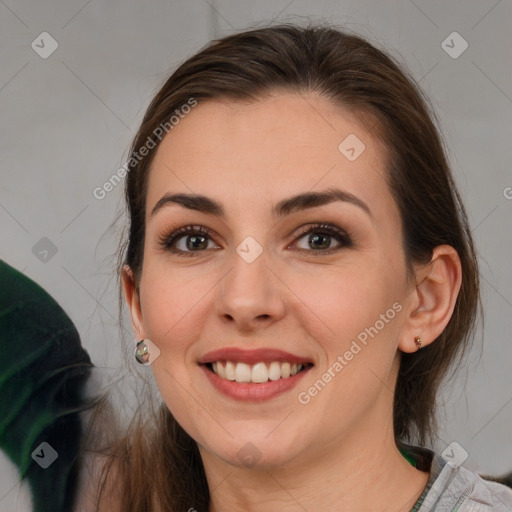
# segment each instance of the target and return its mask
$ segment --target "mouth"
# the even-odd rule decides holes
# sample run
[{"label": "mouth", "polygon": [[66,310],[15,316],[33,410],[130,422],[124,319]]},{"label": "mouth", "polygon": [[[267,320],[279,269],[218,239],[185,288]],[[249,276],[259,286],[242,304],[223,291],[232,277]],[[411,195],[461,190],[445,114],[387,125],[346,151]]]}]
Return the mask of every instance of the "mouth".
[{"label": "mouth", "polygon": [[266,362],[261,361],[254,364],[249,364],[242,362],[232,361],[228,360],[224,361],[216,361],[203,364],[207,369],[222,379],[239,383],[244,383],[263,384],[272,381],[277,381],[281,379],[288,379],[300,373],[308,370],[314,364],[307,362],[301,363],[276,361]]},{"label": "mouth", "polygon": [[306,356],[302,356],[270,347],[249,350],[239,347],[227,347],[212,351],[202,356],[198,361],[199,365],[208,381],[218,392],[231,399],[253,402],[260,402],[272,399],[292,390],[314,366],[313,360]]}]

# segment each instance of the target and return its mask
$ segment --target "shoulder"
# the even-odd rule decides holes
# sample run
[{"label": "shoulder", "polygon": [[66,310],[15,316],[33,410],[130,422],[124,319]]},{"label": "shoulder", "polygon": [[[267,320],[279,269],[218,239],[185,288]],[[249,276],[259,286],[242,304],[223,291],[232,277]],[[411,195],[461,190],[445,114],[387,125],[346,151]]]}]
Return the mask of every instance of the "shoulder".
[{"label": "shoulder", "polygon": [[409,445],[403,445],[407,452],[414,455],[415,460],[419,462],[423,469],[430,471],[430,478],[426,490],[426,494],[420,503],[419,512],[512,512],[512,488],[489,477],[482,476],[427,448]]},{"label": "shoulder", "polygon": [[512,511],[512,489],[507,486],[497,482],[484,479],[475,473],[464,468],[460,468],[465,475],[465,480],[472,483],[471,493],[468,496],[468,503],[476,504],[471,508],[467,508],[470,510],[504,512],[508,512]]},{"label": "shoulder", "polygon": [[512,489],[500,483],[484,479],[474,472],[462,466],[456,466],[449,463],[439,455],[435,454],[435,463],[443,466],[441,470],[425,500],[426,506],[430,502],[433,507],[429,509],[441,512],[456,510],[460,512],[512,512]]}]

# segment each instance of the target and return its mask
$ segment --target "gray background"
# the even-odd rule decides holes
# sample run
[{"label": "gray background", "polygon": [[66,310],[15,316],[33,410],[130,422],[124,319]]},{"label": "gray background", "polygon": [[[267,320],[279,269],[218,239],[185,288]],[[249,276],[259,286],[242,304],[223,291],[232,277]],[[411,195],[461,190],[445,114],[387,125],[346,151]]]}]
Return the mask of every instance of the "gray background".
[{"label": "gray background", "polygon": [[[108,383],[126,373],[124,359],[134,343],[126,309],[124,319],[129,339],[122,339],[117,327],[116,292],[112,261],[122,220],[114,230],[107,230],[121,206],[122,184],[100,202],[91,194],[125,162],[128,148],[151,98],[175,66],[213,38],[271,21],[304,23],[308,20],[327,20],[349,28],[397,56],[410,70],[430,97],[440,119],[452,166],[468,210],[480,258],[486,323],[465,368],[441,396],[443,428],[436,448],[440,451],[455,440],[470,454],[465,467],[489,473],[512,471],[512,389],[510,376],[512,357],[512,273],[509,263],[512,253],[511,125],[512,111],[511,43],[512,2],[504,0],[443,1],[279,0],[251,1],[220,0],[160,1],[81,0],[29,2],[25,0],[0,0],[0,159],[0,257],[39,283],[65,308],[79,330],[84,345]],[[31,510],[26,489],[18,484],[15,469],[0,451],[0,511]],[[455,30],[470,46],[457,58],[450,57],[441,44]],[[44,59],[30,46],[46,31],[58,42],[57,50]],[[52,242],[58,251],[52,256],[35,256],[44,236]],[[462,47],[456,40],[454,51]]]}]

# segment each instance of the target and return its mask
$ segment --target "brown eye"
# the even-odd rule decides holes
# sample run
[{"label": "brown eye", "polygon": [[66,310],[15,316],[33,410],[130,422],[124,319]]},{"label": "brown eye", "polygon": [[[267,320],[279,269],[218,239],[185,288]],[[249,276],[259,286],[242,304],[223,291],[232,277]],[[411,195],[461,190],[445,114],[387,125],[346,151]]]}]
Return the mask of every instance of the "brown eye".
[{"label": "brown eye", "polygon": [[[208,244],[208,240],[206,236],[202,235],[196,235],[188,235],[185,237],[186,245],[187,250],[206,249]],[[181,238],[183,237],[179,237],[178,240]]]},{"label": "brown eye", "polygon": [[[322,224],[310,226],[298,236],[297,240],[299,240],[307,235],[309,235],[306,242],[309,246],[305,248],[299,248],[299,252],[314,253],[330,253],[344,247],[350,247],[353,245],[349,236],[342,230],[336,226]],[[339,246],[333,248],[331,245],[333,237]]]},{"label": "brown eye", "polygon": [[204,252],[205,249],[208,249],[208,242],[213,242],[210,236],[210,231],[202,226],[185,226],[169,234],[164,236],[160,239],[159,244],[164,250],[181,255],[190,255],[195,252]]},{"label": "brown eye", "polygon": [[[336,226],[325,224],[309,225],[295,240],[299,240],[308,236],[306,248],[297,248],[301,252],[319,255],[323,253],[329,254],[342,248],[351,247],[353,244],[348,234]],[[209,242],[214,243],[211,237],[211,232],[202,226],[195,226],[191,225],[180,228],[168,235],[164,235],[158,242],[162,249],[178,255],[188,256],[192,256],[196,253],[205,252],[209,248]],[[332,247],[332,238],[339,244],[336,247]]]}]

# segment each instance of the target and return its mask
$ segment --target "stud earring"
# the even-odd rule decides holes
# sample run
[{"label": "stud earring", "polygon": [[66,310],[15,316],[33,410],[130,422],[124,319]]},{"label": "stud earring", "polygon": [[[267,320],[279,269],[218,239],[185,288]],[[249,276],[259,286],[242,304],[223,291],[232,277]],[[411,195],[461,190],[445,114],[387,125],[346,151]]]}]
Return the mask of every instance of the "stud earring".
[{"label": "stud earring", "polygon": [[145,365],[149,364],[149,349],[144,339],[139,341],[138,341],[135,348],[134,353],[135,358],[138,363]]},{"label": "stud earring", "polygon": [[422,344],[423,342],[420,336],[416,336],[414,339],[415,342],[418,347],[418,351],[419,350],[422,348]]}]

